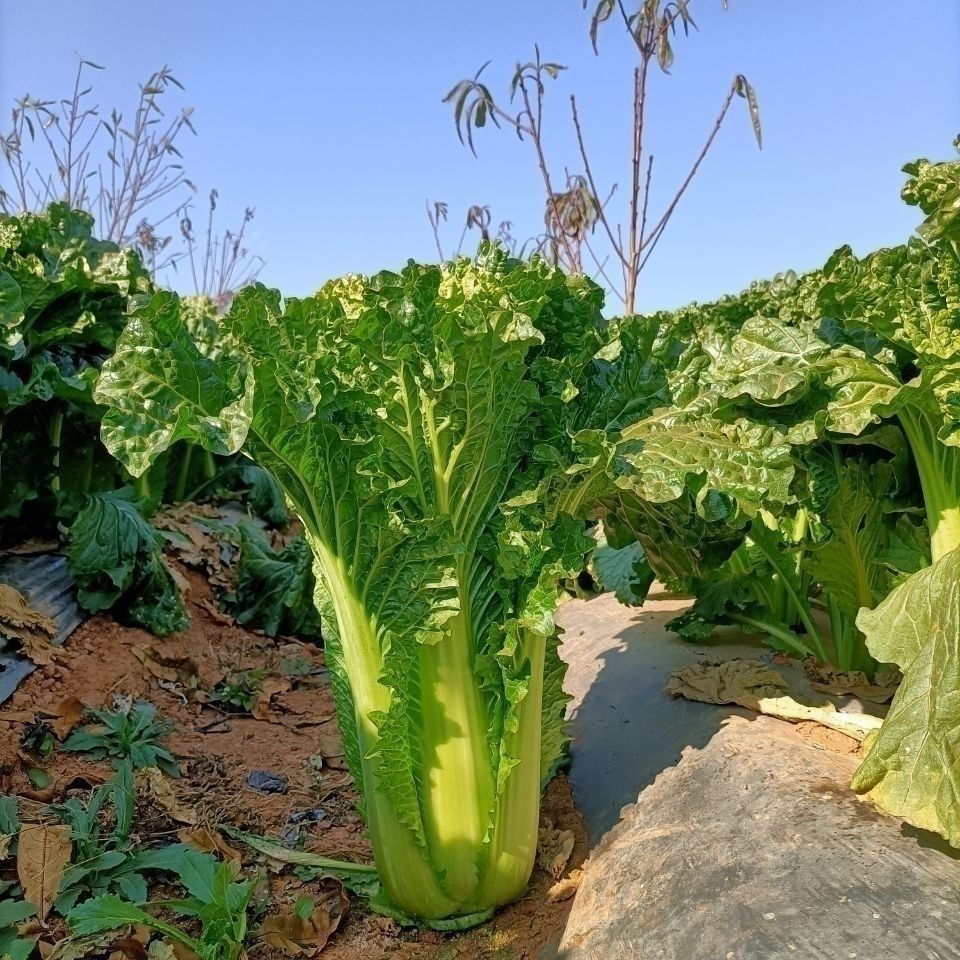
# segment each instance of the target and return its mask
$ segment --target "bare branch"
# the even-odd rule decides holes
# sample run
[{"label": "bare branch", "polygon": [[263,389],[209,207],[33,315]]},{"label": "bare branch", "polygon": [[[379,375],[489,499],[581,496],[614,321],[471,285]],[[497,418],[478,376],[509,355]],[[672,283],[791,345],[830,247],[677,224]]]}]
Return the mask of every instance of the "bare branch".
[{"label": "bare branch", "polygon": [[[570,99],[574,126],[580,153],[584,166],[584,171],[591,189],[596,197],[600,195],[590,166],[578,113],[575,96],[571,95]],[[621,248],[614,235],[605,211],[606,206],[616,187],[615,183],[607,200],[601,205],[599,219],[607,234],[614,251],[622,262],[626,262]]]},{"label": "bare branch", "polygon": [[677,206],[695,176],[708,152],[720,129],[736,93],[736,81],[731,87],[729,92],[706,140],[687,175],[661,217],[644,243],[644,247],[648,249],[640,264],[641,271],[652,252]]}]

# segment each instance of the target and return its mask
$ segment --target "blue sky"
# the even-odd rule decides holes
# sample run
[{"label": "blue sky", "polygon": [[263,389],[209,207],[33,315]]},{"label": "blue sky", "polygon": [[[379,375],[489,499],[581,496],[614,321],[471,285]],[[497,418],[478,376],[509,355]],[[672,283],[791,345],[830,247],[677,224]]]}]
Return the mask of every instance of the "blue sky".
[{"label": "blue sky", "polygon": [[[168,0],[160,7],[117,0],[45,0],[43,17],[34,3],[0,0],[0,102],[27,92],[47,98],[66,94],[79,53],[109,68],[95,77],[101,106],[130,105],[137,81],[167,63],[187,88],[180,102],[194,106],[198,136],[183,143],[185,165],[203,193],[216,186],[227,218],[255,205],[252,246],[268,260],[261,279],[289,294],[306,294],[335,274],[399,266],[407,259],[436,257],[424,210],[426,198],[448,202],[452,243],[469,203],[490,203],[495,221],[509,218],[519,236],[536,233],[542,222],[543,196],[530,148],[505,131],[480,130],[477,160],[458,143],[443,93],[489,58],[488,77],[496,93],[504,93],[515,61],[528,59],[538,41],[545,57],[570,67],[548,92],[548,147],[557,172],[576,163],[567,96],[577,93],[598,180],[627,182],[631,51],[610,29],[594,57],[580,0],[485,0],[481,4],[432,0],[341,2]],[[764,151],[758,151],[741,101],[640,281],[640,306],[647,310],[717,296],[784,269],[816,267],[838,245],[849,241],[859,252],[904,240],[918,219],[899,199],[900,165],[916,157],[947,158],[960,127],[960,6],[953,0],[731,0],[725,13],[719,0],[692,0],[700,32],[679,41],[672,77],[658,77],[652,92],[650,143],[656,158],[659,200],[678,182],[705,136],[734,74],[745,73],[758,91],[764,127]]]}]

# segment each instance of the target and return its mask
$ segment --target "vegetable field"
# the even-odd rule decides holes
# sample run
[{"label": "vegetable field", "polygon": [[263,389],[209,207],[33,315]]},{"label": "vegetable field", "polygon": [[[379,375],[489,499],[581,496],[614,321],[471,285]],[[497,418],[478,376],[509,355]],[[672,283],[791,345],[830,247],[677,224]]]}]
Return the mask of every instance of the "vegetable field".
[{"label": "vegetable field", "polygon": [[[142,87],[135,121],[96,121],[91,136],[108,140],[96,203],[84,191],[94,175],[71,151],[86,114],[81,62],[72,101],[18,101],[3,152],[19,193],[0,190],[0,888],[0,960],[236,960],[242,958],[600,960],[582,930],[604,878],[653,875],[636,910],[645,958],[664,957],[654,917],[670,906],[671,848],[695,856],[666,819],[643,833],[644,794],[664,804],[701,770],[726,783],[707,742],[687,742],[628,794],[622,830],[597,816],[596,790],[581,792],[607,745],[570,721],[608,713],[602,672],[646,629],[683,665],[643,696],[654,705],[685,701],[700,727],[723,706],[762,732],[780,723],[825,753],[819,800],[848,805],[856,794],[873,839],[888,830],[952,876],[960,836],[960,160],[908,162],[901,193],[918,226],[901,244],[862,253],[842,245],[817,270],[784,272],[713,301],[645,313],[640,275],[732,107],[743,100],[753,149],[763,144],[758,93],[737,73],[707,140],[675,195],[654,217],[653,157],[644,141],[648,73],[670,73],[678,40],[696,28],[687,3],[599,4],[588,23],[592,48],[621,18],[635,50],[633,187],[621,225],[594,180],[575,97],[571,111],[584,172],[555,188],[544,133],[543,93],[565,67],[540,57],[516,67],[508,109],[478,72],[449,91],[457,135],[474,152],[479,128],[502,124],[534,148],[546,191],[545,233],[526,245],[490,230],[489,208],[471,206],[456,255],[442,253],[445,203],[426,208],[440,260],[339,277],[300,297],[258,280],[241,230],[214,238],[215,189],[210,194],[205,254],[187,204],[132,226],[143,210],[186,184],[174,139],[191,126],[189,110],[167,128],[159,105],[177,83],[166,68]],[[776,750],[801,749],[776,735],[741,769],[736,726],[717,735],[746,792],[767,780],[781,810]],[[25,144],[36,141],[40,123],[57,170],[29,202]],[[706,849],[738,884],[751,831],[746,815],[737,851]],[[592,624],[608,632],[605,668],[586,662]],[[820,916],[827,937],[843,925],[825,899],[798,905]],[[185,251],[167,254],[166,222],[178,222]],[[704,931],[697,955],[753,958],[760,953],[714,952]],[[189,263],[194,291],[169,269]],[[896,890],[895,869],[874,884]],[[711,822],[709,789],[698,814]]]}]

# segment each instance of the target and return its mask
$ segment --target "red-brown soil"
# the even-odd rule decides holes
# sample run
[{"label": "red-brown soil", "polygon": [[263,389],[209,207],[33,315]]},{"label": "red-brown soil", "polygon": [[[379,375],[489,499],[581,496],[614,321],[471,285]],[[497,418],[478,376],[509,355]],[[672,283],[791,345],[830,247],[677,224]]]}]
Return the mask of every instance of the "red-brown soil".
[{"label": "red-brown soil", "polygon": [[[322,650],[288,640],[274,640],[236,625],[218,611],[211,587],[201,575],[180,565],[178,570],[188,579],[191,626],[184,633],[162,640],[101,615],[87,620],[69,639],[57,664],[39,670],[25,681],[0,713],[13,720],[0,720],[0,793],[39,797],[25,773],[19,743],[25,727],[21,720],[39,710],[53,713],[66,698],[76,697],[91,707],[109,707],[116,695],[148,699],[178,727],[167,742],[179,760],[184,777],[172,783],[178,801],[195,809],[203,825],[228,824],[273,837],[288,826],[293,812],[320,806],[326,813],[323,821],[301,827],[307,850],[339,859],[369,860],[370,850],[356,805],[357,796],[343,760]],[[537,868],[526,898],[501,911],[489,924],[457,935],[400,928],[395,922],[370,912],[359,898],[353,896],[346,918],[321,954],[325,960],[420,960],[521,960],[535,957],[563,926],[571,901],[549,902],[546,896],[554,878]],[[315,672],[273,697],[263,719],[224,713],[197,699],[231,671],[252,668],[267,670],[267,682],[282,677],[281,662],[306,661]],[[77,790],[77,776],[92,784],[110,775],[109,766],[59,750],[40,764],[54,777],[54,785],[39,799],[60,800],[68,788]],[[556,828],[573,830],[577,842],[566,871],[579,867],[587,852],[583,823],[572,802],[567,780],[560,775],[547,790],[543,811]],[[138,834],[145,840],[173,839],[181,827],[154,804],[140,799]],[[274,904],[316,891],[316,882],[304,884],[287,871],[269,877]],[[246,785],[248,775],[259,768],[284,775],[290,784],[286,794],[259,794]],[[251,957],[278,958],[283,953],[252,939]],[[247,869],[262,869],[254,853],[237,842]],[[155,656],[153,673],[136,651]],[[324,757],[320,770],[310,758]],[[154,675],[165,670],[175,681]]]}]

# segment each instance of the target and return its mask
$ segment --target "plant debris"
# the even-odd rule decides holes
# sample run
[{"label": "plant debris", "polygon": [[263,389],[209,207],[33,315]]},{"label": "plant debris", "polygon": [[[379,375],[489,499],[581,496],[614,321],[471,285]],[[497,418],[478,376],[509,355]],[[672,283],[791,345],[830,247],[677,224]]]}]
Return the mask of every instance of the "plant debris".
[{"label": "plant debris", "polygon": [[320,882],[320,894],[316,897],[304,897],[297,901],[292,911],[273,915],[266,918],[260,928],[259,937],[267,943],[280,949],[289,957],[314,957],[325,948],[331,936],[337,929],[349,905],[349,900],[341,883],[333,878],[326,878]]},{"label": "plant debris", "polygon": [[882,719],[866,714],[839,712],[830,701],[818,706],[805,705],[782,693],[788,686],[780,674],[758,661],[735,659],[721,662],[706,661],[674,672],[665,689],[668,694],[700,702],[716,704],[735,704],[766,715],[793,722],[802,721],[814,721],[860,741],[882,726]]},{"label": "plant debris", "polygon": [[[0,583],[0,639],[16,642],[24,655],[37,665],[49,665],[54,662],[56,650],[51,643],[57,632],[56,622],[32,608],[20,591],[7,583]],[[0,650],[4,646],[0,642]]]},{"label": "plant debris", "polygon": [[25,899],[36,907],[37,917],[42,921],[46,919],[58,894],[63,877],[71,858],[72,848],[70,827],[62,824],[22,824],[18,837],[17,876],[24,890]]}]

